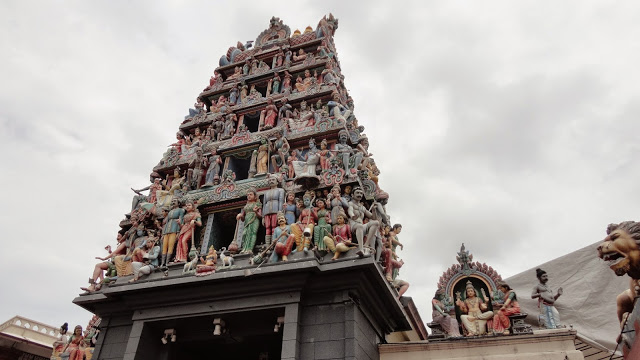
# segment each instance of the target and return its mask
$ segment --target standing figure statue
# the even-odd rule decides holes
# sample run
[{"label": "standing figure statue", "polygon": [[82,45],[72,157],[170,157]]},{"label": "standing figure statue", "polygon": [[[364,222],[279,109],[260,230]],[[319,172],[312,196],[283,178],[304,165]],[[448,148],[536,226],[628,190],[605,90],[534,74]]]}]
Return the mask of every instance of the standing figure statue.
[{"label": "standing figure statue", "polygon": [[228,101],[231,106],[236,105],[237,102],[238,104],[239,94],[238,84],[234,84],[229,94],[229,99]]},{"label": "standing figure statue", "polygon": [[216,148],[211,149],[211,154],[208,160],[208,167],[205,182],[205,186],[211,186],[215,184],[219,180],[220,166],[222,165],[222,161],[221,156],[217,154]]},{"label": "standing figure statue", "polygon": [[234,135],[235,131],[235,126],[237,122],[237,117],[234,112],[226,116],[226,120],[224,124],[224,129],[220,137],[220,140],[224,140],[230,138]]},{"label": "standing figure statue", "polygon": [[[350,220],[350,226],[357,241],[360,249],[358,255],[362,258],[365,254],[364,246],[369,246],[370,241],[374,241],[379,228],[379,222],[376,220],[370,220],[365,225],[364,220],[365,217],[372,219],[373,215],[362,203],[362,199],[364,195],[364,191],[360,187],[356,187],[353,191],[353,195],[348,207],[348,213]],[[379,260],[381,249],[376,252],[376,260]],[[364,241],[365,232],[367,236],[366,243]]]},{"label": "standing figure statue", "polygon": [[271,80],[272,82],[272,90],[271,94],[276,94],[280,93],[280,89],[281,79],[277,72],[276,74],[275,72],[273,79]]},{"label": "standing figure statue", "polygon": [[317,250],[324,251],[328,249],[324,241],[325,236],[330,236],[332,232],[331,223],[331,212],[326,209],[326,200],[322,198],[318,198],[316,201],[316,206],[315,210],[318,218],[317,223],[314,229],[314,242],[316,246]]},{"label": "standing figure statue", "polygon": [[554,296],[552,289],[546,285],[548,281],[548,276],[545,270],[538,268],[536,270],[536,275],[540,283],[534,287],[531,296],[532,299],[538,299],[538,303],[540,310],[540,318],[547,329],[555,329],[561,327],[559,314],[554,305],[556,300],[563,294],[563,290],[561,286]]},{"label": "standing figure statue", "polygon": [[516,294],[506,282],[500,282],[496,284],[498,288],[504,295],[504,303],[498,311],[494,312],[493,325],[493,332],[498,333],[509,334],[510,321],[509,318],[510,315],[519,314],[521,311],[520,307],[518,303]]},{"label": "standing figure statue", "polygon": [[355,150],[349,145],[347,144],[348,136],[348,132],[344,129],[339,131],[339,139],[334,148],[337,152],[337,156],[341,161],[344,169],[347,174],[349,174],[353,171],[354,173],[362,159],[362,153]]},{"label": "standing figure statue", "polygon": [[303,251],[307,253],[310,246],[315,224],[318,218],[315,210],[312,206],[314,195],[313,191],[307,191],[303,197],[303,209],[302,209],[297,223],[291,226],[291,232],[295,235],[296,249],[295,251]]},{"label": "standing figure statue", "polygon": [[162,222],[164,224],[162,233],[163,237],[162,246],[161,264],[159,265],[166,267],[171,260],[176,242],[177,235],[180,231],[180,226],[183,222],[183,218],[185,213],[185,210],[179,207],[179,202],[177,199],[173,199],[171,203],[171,208]]},{"label": "standing figure statue", "polygon": [[445,311],[445,307],[442,301],[444,298],[444,292],[441,290],[437,290],[432,301],[432,317],[433,321],[439,324],[442,328],[448,337],[460,337],[459,325],[455,317],[451,317],[449,313]]},{"label": "standing figure statue", "polygon": [[259,124],[260,122],[260,127],[259,131],[268,130],[276,126],[276,122],[278,117],[278,109],[273,103],[273,99],[269,97],[267,100],[267,105],[264,110],[261,111],[260,119]]},{"label": "standing figure statue", "polygon": [[291,225],[295,223],[300,211],[296,203],[295,195],[292,191],[286,193],[286,202],[283,206],[283,210],[287,225]]},{"label": "standing figure statue", "polygon": [[486,322],[493,317],[493,312],[488,310],[488,298],[483,294],[482,300],[478,295],[476,290],[469,279],[466,284],[465,297],[464,301],[459,298],[456,300],[456,304],[465,315],[461,315],[461,320],[463,325],[467,331],[467,336],[481,335],[486,333]]},{"label": "standing figure statue", "polygon": [[291,79],[292,77],[290,73],[286,70],[285,70],[284,74],[284,78],[282,84],[282,89],[281,93],[285,93],[286,94],[291,93],[292,88]]},{"label": "standing figure statue", "polygon": [[178,248],[176,252],[176,258],[175,262],[186,262],[189,252],[189,241],[195,241],[194,236],[195,226],[202,226],[202,221],[200,212],[197,210],[196,206],[192,200],[187,200],[185,204],[185,213],[181,221],[182,225],[178,237]]},{"label": "standing figure statue", "polygon": [[202,181],[203,174],[203,170],[202,168],[206,161],[203,155],[203,150],[199,145],[196,149],[196,157],[192,160],[191,164],[194,168],[190,168],[187,172],[187,182],[191,190],[200,189]]},{"label": "standing figure statue", "polygon": [[280,211],[282,211],[285,201],[285,190],[277,187],[278,183],[278,179],[274,174],[268,177],[268,182],[270,189],[264,192],[263,201],[264,203],[262,211],[263,218],[262,219],[262,223],[266,230],[265,243],[267,247],[271,244],[273,230],[277,227],[277,216]]},{"label": "standing figure statue", "polygon": [[266,139],[262,139],[261,144],[258,149],[257,155],[257,159],[256,164],[257,174],[266,174],[268,171],[268,164],[269,156],[270,142]]},{"label": "standing figure statue", "polygon": [[258,231],[260,223],[260,219],[262,216],[262,205],[258,198],[256,190],[253,188],[248,190],[247,195],[247,202],[240,213],[236,216],[237,220],[244,221],[244,230],[242,236],[242,254],[252,254],[255,246]]},{"label": "standing figure statue", "polygon": [[337,215],[341,212],[346,213],[348,210],[349,205],[347,199],[343,198],[341,194],[340,186],[337,184],[332,187],[331,192],[327,197],[330,210],[331,208],[331,213],[332,223],[335,224],[337,223]]}]

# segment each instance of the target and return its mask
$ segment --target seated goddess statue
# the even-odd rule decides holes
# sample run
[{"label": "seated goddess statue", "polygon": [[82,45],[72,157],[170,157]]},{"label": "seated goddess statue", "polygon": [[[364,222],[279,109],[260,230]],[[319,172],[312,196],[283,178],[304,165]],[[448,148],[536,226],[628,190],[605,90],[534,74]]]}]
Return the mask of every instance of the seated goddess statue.
[{"label": "seated goddess statue", "polygon": [[472,285],[471,281],[467,281],[466,286],[466,295],[464,301],[460,299],[459,293],[457,293],[457,297],[456,304],[464,315],[460,317],[463,325],[467,332],[466,336],[473,336],[486,334],[487,321],[493,317],[493,312],[488,310],[488,297],[483,292],[483,298],[478,297],[477,291]]}]

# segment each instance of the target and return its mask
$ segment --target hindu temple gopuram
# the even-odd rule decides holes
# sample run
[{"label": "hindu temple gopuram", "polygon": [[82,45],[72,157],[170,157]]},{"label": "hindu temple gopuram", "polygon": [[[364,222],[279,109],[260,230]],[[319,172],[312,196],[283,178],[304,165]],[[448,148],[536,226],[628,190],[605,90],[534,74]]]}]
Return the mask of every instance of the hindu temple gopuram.
[{"label": "hindu temple gopuram", "polygon": [[150,185],[134,191],[132,205],[119,225],[116,242],[109,245],[94,269],[88,269],[89,283],[73,302],[101,317],[101,334],[93,354],[95,359],[186,359],[208,357],[231,359],[379,359],[378,346],[388,334],[412,330],[425,340],[426,330],[410,298],[401,297],[410,285],[397,276],[403,263],[397,253],[402,247],[399,236],[403,226],[393,223],[385,210],[389,195],[378,186],[379,171],[368,149],[369,141],[364,133],[366,119],[358,119],[345,84],[333,38],[339,22],[331,15],[323,17],[316,27],[293,31],[275,16],[253,42],[238,43],[223,54],[215,71],[184,119],[176,119],[177,135],[167,137],[169,146],[150,173]]}]

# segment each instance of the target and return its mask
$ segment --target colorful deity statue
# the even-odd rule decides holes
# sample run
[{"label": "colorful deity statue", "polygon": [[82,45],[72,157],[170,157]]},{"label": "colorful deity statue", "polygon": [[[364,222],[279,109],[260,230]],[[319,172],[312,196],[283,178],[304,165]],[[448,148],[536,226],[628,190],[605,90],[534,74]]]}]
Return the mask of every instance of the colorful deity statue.
[{"label": "colorful deity statue", "polygon": [[274,175],[270,175],[268,179],[269,186],[270,188],[264,192],[263,199],[264,203],[262,211],[262,223],[266,230],[265,244],[268,246],[271,244],[272,236],[274,229],[278,226],[277,221],[277,215],[283,208],[285,201],[285,191],[282,189],[277,187],[278,183],[278,178]]},{"label": "colorful deity statue", "polygon": [[247,202],[240,213],[236,216],[237,220],[244,221],[244,230],[242,236],[242,249],[241,253],[245,253],[252,254],[256,243],[258,230],[262,216],[262,205],[258,198],[257,193],[255,189],[250,189],[247,193]]},{"label": "colorful deity statue", "polygon": [[278,212],[276,216],[277,218],[278,226],[274,229],[273,234],[273,240],[276,244],[273,252],[269,261],[270,262],[277,262],[280,258],[283,262],[288,260],[288,256],[291,252],[295,240],[295,236],[291,232],[291,227],[287,223],[287,221],[283,212]]},{"label": "colorful deity statue", "polygon": [[191,200],[187,200],[184,207],[185,212],[182,218],[180,231],[178,235],[178,247],[176,253],[176,262],[186,262],[189,248],[189,242],[194,240],[194,232],[196,226],[202,226],[202,221],[200,212],[198,211],[195,203]]},{"label": "colorful deity statue", "polygon": [[[350,220],[350,226],[357,241],[360,247],[359,256],[365,256],[365,251],[364,246],[368,246],[372,241],[375,242],[380,223],[376,220],[371,220],[365,223],[364,222],[365,217],[371,219],[373,217],[371,212],[366,208],[362,202],[364,192],[360,187],[356,187],[353,192],[353,195],[350,202],[349,201],[348,213]],[[366,233],[367,238],[365,243],[364,237]],[[379,252],[378,250],[377,256],[379,259]]]},{"label": "colorful deity statue", "polygon": [[459,295],[456,301],[456,304],[464,315],[461,315],[461,321],[467,332],[466,336],[482,335],[486,333],[487,331],[486,325],[488,320],[493,317],[493,312],[488,310],[488,304],[489,300],[484,292],[482,288],[482,297],[478,296],[478,292],[474,287],[470,280],[466,282],[465,295],[464,301]]},{"label": "colorful deity statue", "polygon": [[313,235],[314,227],[318,219],[316,210],[312,206],[314,195],[313,191],[307,191],[303,197],[303,208],[301,211],[297,222],[291,226],[291,230],[295,237],[296,248],[295,251],[304,251],[306,254],[310,247]]},{"label": "colorful deity statue", "polygon": [[341,254],[347,252],[353,245],[351,240],[352,238],[352,234],[350,226],[346,222],[346,217],[345,212],[341,211],[336,214],[336,222],[333,228],[332,235],[328,235],[323,238],[323,242],[328,250],[334,253],[332,260],[337,260]]},{"label": "colorful deity statue", "polygon": [[540,283],[534,287],[531,297],[533,299],[538,299],[538,303],[540,310],[540,315],[544,322],[544,326],[548,329],[553,329],[561,327],[559,314],[554,305],[556,301],[563,293],[562,287],[560,287],[555,295],[552,290],[547,284],[548,280],[548,276],[545,270],[538,268],[536,270],[536,275]]}]

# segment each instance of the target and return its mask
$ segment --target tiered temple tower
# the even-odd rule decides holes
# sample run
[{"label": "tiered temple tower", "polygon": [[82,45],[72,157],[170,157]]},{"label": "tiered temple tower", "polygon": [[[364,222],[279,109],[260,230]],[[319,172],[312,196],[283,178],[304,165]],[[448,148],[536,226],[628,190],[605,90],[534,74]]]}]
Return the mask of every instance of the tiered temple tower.
[{"label": "tiered temple tower", "polygon": [[[413,329],[424,339],[427,334],[412,303],[398,300],[409,284],[395,277],[403,263],[395,253],[401,227],[391,223],[385,207],[389,196],[377,185],[379,171],[368,151],[368,140],[354,113],[354,104],[346,89],[333,39],[339,21],[331,15],[322,19],[316,28],[293,32],[276,16],[253,43],[238,43],[223,55],[215,72],[180,126],[175,141],[150,174],[151,186],[136,192],[130,214],[120,223],[119,244],[104,263],[97,264],[88,291],[73,302],[102,317],[101,335],[93,357],[99,359],[178,359],[220,355],[226,359],[378,359],[378,344],[384,342],[388,333]],[[107,272],[104,282],[99,281],[101,271]]]}]

